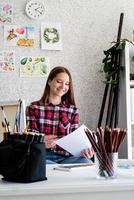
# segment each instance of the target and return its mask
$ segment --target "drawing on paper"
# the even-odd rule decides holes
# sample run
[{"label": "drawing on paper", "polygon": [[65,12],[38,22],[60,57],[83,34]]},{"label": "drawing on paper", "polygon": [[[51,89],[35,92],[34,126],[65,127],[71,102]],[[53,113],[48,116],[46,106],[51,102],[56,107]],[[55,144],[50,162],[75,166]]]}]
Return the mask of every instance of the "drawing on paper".
[{"label": "drawing on paper", "polygon": [[15,55],[14,51],[0,51],[0,72],[11,72],[15,70]]},{"label": "drawing on paper", "polygon": [[30,77],[28,76],[34,77],[38,76],[39,77],[46,76],[47,72],[48,72],[48,68],[49,64],[48,58],[44,57],[36,57],[30,56],[32,57],[22,57],[20,60],[20,77]]},{"label": "drawing on paper", "polygon": [[4,44],[8,46],[18,46],[33,47],[34,43],[34,27],[28,26],[21,26],[9,25],[5,25],[4,28]]},{"label": "drawing on paper", "polygon": [[0,4],[0,23],[12,23],[13,17],[13,5],[9,3],[3,3],[5,4]]},{"label": "drawing on paper", "polygon": [[60,23],[42,23],[41,26],[41,45],[42,49],[51,50],[62,50],[62,44],[61,31],[61,27]]}]

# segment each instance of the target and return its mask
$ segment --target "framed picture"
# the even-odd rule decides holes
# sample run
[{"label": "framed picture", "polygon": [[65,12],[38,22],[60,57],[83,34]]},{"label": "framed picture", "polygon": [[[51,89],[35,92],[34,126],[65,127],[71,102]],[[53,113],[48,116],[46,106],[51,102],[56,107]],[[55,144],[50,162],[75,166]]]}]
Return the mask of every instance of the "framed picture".
[{"label": "framed picture", "polygon": [[22,57],[20,60],[20,77],[42,77],[46,76],[46,75],[48,72],[49,61],[48,58],[44,57],[43,57],[25,56],[27,57]]},{"label": "framed picture", "polygon": [[0,72],[13,72],[15,69],[15,53],[16,52],[12,51],[2,50],[4,51],[0,51]]},{"label": "framed picture", "polygon": [[6,24],[11,23],[12,23],[13,17],[13,5],[10,3],[5,3],[1,4],[0,2],[0,23],[3,23],[1,24],[6,23],[4,24],[8,23]]},{"label": "framed picture", "polygon": [[61,24],[59,23],[42,23],[41,26],[41,48],[47,50],[62,50],[62,43],[61,28]]},{"label": "framed picture", "polygon": [[19,26],[13,25],[4,25],[4,44],[7,46],[18,46],[33,47],[34,45],[34,27],[29,26],[25,26],[17,25]]}]

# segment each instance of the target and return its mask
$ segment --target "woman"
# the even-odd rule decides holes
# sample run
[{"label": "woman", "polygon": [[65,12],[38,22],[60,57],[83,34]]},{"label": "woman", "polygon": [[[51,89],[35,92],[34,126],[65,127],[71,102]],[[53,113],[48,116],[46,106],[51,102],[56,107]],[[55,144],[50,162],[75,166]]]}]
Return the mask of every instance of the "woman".
[{"label": "woman", "polygon": [[53,142],[58,139],[67,135],[73,131],[78,128],[78,122],[79,116],[78,111],[75,104],[73,88],[72,79],[70,72],[64,67],[54,67],[50,73],[47,80],[45,89],[43,95],[39,101],[32,102],[30,106],[27,109],[27,121],[30,129],[46,134],[45,135],[46,157],[47,163],[91,163],[90,157],[91,158],[93,154],[91,149],[87,149],[81,152],[81,157],[77,158],[71,155]]}]

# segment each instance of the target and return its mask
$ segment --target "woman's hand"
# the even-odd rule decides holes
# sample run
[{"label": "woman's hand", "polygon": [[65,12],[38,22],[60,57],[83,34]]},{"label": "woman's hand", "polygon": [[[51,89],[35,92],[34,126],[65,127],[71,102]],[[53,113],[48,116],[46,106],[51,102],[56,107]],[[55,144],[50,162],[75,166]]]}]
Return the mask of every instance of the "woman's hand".
[{"label": "woman's hand", "polygon": [[92,158],[93,156],[93,149],[91,148],[86,148],[88,149],[84,149],[81,153],[81,156],[88,158]]},{"label": "woman's hand", "polygon": [[44,141],[45,143],[46,149],[53,148],[55,145],[54,141],[58,139],[58,137],[53,135],[45,135]]}]

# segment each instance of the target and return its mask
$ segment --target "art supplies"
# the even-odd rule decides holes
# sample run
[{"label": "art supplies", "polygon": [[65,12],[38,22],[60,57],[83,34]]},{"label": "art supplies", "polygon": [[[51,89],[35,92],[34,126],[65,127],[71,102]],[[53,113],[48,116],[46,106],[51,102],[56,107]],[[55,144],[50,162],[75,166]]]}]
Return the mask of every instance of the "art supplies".
[{"label": "art supplies", "polygon": [[102,128],[97,128],[97,129],[96,133],[95,133],[88,129],[85,129],[85,132],[88,138],[91,143],[97,159],[97,163],[99,164],[99,169],[98,169],[102,176],[106,178],[113,177],[115,176],[115,168],[114,164],[115,158],[117,161],[117,154],[119,147],[123,140],[126,134],[126,129],[117,128],[113,129],[113,130],[107,127],[106,127],[104,131]]},{"label": "art supplies", "polygon": [[126,129],[117,128],[113,129],[106,127],[104,131],[102,128],[97,128],[96,134],[88,129],[85,130],[85,132],[88,138],[91,143],[94,150],[96,152],[100,154],[102,152],[104,155],[109,152],[110,153],[114,152],[118,152],[119,147],[123,140],[126,134]]},{"label": "art supplies", "polygon": [[[27,127],[26,126],[26,112],[25,114],[26,110],[25,101],[20,99],[18,99],[20,100],[13,105],[17,106],[14,113],[12,111],[11,116],[9,112],[8,113],[7,104],[4,105],[3,103],[1,106],[1,108],[3,116],[2,124],[3,132],[4,130],[6,131],[14,133],[20,133],[24,132],[24,129],[25,131]],[[8,122],[7,115],[11,121],[11,124],[9,121]],[[13,121],[13,119],[15,115],[15,119]],[[5,112],[6,110],[7,112],[7,113]],[[12,120],[11,118],[12,115]],[[11,125],[12,127],[9,126]],[[10,104],[9,105],[10,107]]]},{"label": "art supplies", "polygon": [[[0,141],[0,174],[2,179],[7,181],[14,182],[25,183],[29,183],[39,181],[47,180],[46,175],[46,158],[45,160],[46,152],[44,142],[43,142],[39,140],[34,141],[34,136],[36,136],[32,133],[25,134],[26,137],[23,138],[24,134],[16,134],[18,133],[11,134],[7,131],[5,137],[1,143]],[[39,139],[39,137],[35,139]]]},{"label": "art supplies", "polygon": [[44,134],[40,133],[37,131],[30,130],[26,125],[25,107],[24,100],[19,100],[17,104],[17,108],[16,113],[14,113],[15,117],[12,129],[11,129],[9,125],[10,125],[5,112],[4,110],[4,106],[0,106],[3,114],[2,128],[3,132],[3,139],[0,143],[0,175],[2,175],[2,179],[8,181],[12,182],[29,183],[37,181],[40,181],[47,180],[46,173],[46,161],[45,157],[46,155],[46,151],[44,141]]}]

